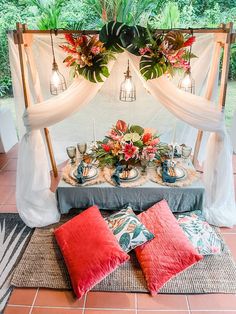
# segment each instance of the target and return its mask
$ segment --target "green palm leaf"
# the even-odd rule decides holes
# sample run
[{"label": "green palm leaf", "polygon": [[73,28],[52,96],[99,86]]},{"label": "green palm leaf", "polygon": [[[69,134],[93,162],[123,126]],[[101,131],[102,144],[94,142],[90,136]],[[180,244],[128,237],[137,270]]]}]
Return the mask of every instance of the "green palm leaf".
[{"label": "green palm leaf", "polygon": [[166,72],[167,68],[167,66],[164,60],[160,60],[160,59],[154,56],[145,55],[141,57],[140,64],[140,71],[142,75],[146,80],[153,79],[157,78],[161,76]]},{"label": "green palm leaf", "polygon": [[120,36],[121,42],[123,46],[124,47],[131,53],[135,55],[140,55],[139,50],[140,48],[144,47],[147,43],[148,39],[148,35],[146,29],[143,27],[136,25],[138,26],[126,27],[126,28],[122,30],[122,32]]},{"label": "green palm leaf", "polygon": [[99,36],[99,40],[104,43],[104,46],[108,49],[114,52],[119,53],[123,52],[122,43],[120,37],[121,32],[128,27],[124,24],[119,22],[112,21],[103,26],[103,27],[100,32]]}]

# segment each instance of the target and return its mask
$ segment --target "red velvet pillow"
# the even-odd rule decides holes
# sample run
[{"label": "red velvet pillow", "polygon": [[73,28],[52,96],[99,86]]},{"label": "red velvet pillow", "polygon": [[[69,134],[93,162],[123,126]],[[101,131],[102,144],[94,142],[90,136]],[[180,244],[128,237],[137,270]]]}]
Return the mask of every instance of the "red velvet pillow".
[{"label": "red velvet pillow", "polygon": [[178,224],[176,219],[169,208],[167,201],[163,200],[150,208],[146,211],[138,215],[138,217],[148,230],[154,234],[155,238],[151,241],[135,249],[136,256],[140,264],[146,279],[148,288],[151,294],[155,295],[163,285],[173,277],[182,271],[204,258],[195,249]]},{"label": "red velvet pillow", "polygon": [[78,298],[81,298],[86,292],[92,288],[120,265],[129,259],[129,256],[120,247],[115,237],[96,206],[92,206],[55,230],[55,236],[62,253],[68,269],[74,291]]}]

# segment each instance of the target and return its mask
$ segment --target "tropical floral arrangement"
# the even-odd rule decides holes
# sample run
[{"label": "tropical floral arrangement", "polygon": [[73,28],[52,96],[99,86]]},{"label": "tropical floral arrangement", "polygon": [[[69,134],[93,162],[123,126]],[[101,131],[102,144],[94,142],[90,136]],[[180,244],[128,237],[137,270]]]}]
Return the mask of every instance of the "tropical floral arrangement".
[{"label": "tropical floral arrangement", "polygon": [[102,141],[97,142],[97,146],[93,148],[92,154],[99,162],[100,166],[110,165],[115,166],[113,165],[123,164],[128,165],[137,163],[143,161],[154,161],[159,159],[169,151],[168,145],[160,143],[160,139],[155,130],[150,128],[143,128],[137,125],[132,125],[130,126],[125,122],[121,120],[118,120],[115,126],[112,127]]},{"label": "tropical floral arrangement", "polygon": [[156,77],[157,72],[159,77],[164,74],[168,74],[173,75],[176,70],[182,70],[186,71],[190,69],[190,58],[196,57],[189,49],[195,41],[195,36],[188,37],[183,35],[180,31],[171,31],[165,34],[159,34],[153,33],[151,36],[151,42],[147,44],[139,49],[140,55],[142,56],[140,62],[140,71],[143,76],[146,80],[151,79]]},{"label": "tropical floral arrangement", "polygon": [[79,74],[84,76],[88,80],[92,82],[102,82],[104,78],[109,76],[109,71],[107,66],[110,59],[114,59],[116,53],[120,53],[126,50],[135,55],[141,56],[140,61],[140,72],[146,80],[153,79],[167,73],[173,76],[175,69],[188,70],[190,66],[190,59],[197,56],[191,53],[190,48],[195,41],[195,36],[191,35],[185,35],[177,30],[172,30],[164,34],[157,33],[153,30],[139,26],[129,26],[119,22],[112,21],[103,26],[103,27],[98,35],[91,36],[87,35],[81,35],[77,36],[72,34],[65,34],[66,44],[60,46],[68,55],[64,61],[68,67],[72,67],[72,71],[73,75]]},{"label": "tropical floral arrangement", "polygon": [[98,35],[91,36],[85,35],[81,35],[76,37],[71,34],[65,34],[65,38],[67,43],[68,44],[59,46],[68,54],[64,61],[68,67],[72,67],[72,75],[75,76],[78,74],[83,75],[84,77],[92,82],[103,82],[102,76],[109,77],[109,72],[107,66],[110,59],[114,58],[113,53],[105,48],[103,43],[99,40]]}]

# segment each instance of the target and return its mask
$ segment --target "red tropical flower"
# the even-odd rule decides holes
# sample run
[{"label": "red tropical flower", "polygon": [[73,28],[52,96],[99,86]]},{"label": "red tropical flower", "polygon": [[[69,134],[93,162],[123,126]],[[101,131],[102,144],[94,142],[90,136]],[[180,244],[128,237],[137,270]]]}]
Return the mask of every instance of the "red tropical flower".
[{"label": "red tropical flower", "polygon": [[196,41],[196,37],[194,36],[193,36],[189,38],[184,42],[183,47],[193,46],[191,45]]},{"label": "red tropical flower", "polygon": [[67,42],[73,46],[75,45],[75,42],[72,34],[65,34],[65,38]]},{"label": "red tropical flower", "polygon": [[127,129],[127,125],[126,122],[122,121],[123,120],[118,120],[116,124],[116,129],[124,133],[124,131],[125,133]]},{"label": "red tropical flower", "polygon": [[152,138],[152,134],[150,133],[145,133],[142,138],[144,144],[147,144]]},{"label": "red tropical flower", "polygon": [[101,145],[105,152],[109,152],[111,149],[111,147],[109,145],[105,144],[101,144]]}]

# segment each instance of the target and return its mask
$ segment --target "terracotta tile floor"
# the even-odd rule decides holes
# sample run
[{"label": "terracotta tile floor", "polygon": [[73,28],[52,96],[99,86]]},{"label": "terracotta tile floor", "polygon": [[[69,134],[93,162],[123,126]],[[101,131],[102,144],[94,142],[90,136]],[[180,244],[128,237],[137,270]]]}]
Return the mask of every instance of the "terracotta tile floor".
[{"label": "terracotta tile floor", "polygon": [[[236,314],[236,295],[213,294],[201,295],[159,295],[153,298],[147,294],[90,292],[81,300],[77,300],[71,292],[46,289],[24,289],[16,288],[13,292],[6,308],[4,314],[76,314],[159,314],[218,314],[227,313]],[[17,156],[17,144],[8,154],[0,154],[0,212],[16,212],[15,199],[15,184]],[[222,228],[222,232],[236,260],[236,227],[230,229]],[[52,191],[56,188],[59,179],[52,179]],[[234,156],[235,189],[236,191],[236,156]],[[63,169],[61,164],[59,170]]]}]

